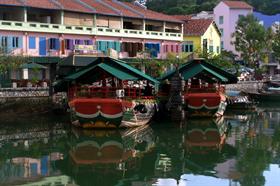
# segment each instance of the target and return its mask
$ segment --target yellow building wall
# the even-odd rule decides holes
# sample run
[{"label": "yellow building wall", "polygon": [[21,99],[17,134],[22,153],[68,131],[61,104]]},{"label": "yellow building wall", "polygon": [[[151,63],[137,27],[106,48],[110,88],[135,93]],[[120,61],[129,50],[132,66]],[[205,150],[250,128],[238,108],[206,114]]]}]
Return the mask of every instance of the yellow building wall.
[{"label": "yellow building wall", "polygon": [[213,54],[216,55],[221,53],[221,37],[218,32],[214,25],[215,24],[211,24],[208,28],[207,30],[201,38],[201,48],[203,45],[203,40],[206,39],[207,39],[208,47],[208,52],[210,52],[209,49],[209,47],[212,40],[213,44]]},{"label": "yellow building wall", "polygon": [[221,37],[217,30],[213,24],[212,23],[204,34],[203,36],[184,36],[184,42],[191,41],[194,43],[194,52],[196,53],[200,53],[202,52],[203,44],[203,40],[206,39],[207,39],[207,44],[208,44],[207,48],[209,53],[210,53],[210,50],[209,50],[211,42],[212,42],[213,46],[213,55],[216,55],[221,53]]},{"label": "yellow building wall", "polygon": [[191,41],[193,42],[194,49],[193,49],[195,53],[199,53],[201,50],[201,40],[200,36],[184,36],[184,42]]}]

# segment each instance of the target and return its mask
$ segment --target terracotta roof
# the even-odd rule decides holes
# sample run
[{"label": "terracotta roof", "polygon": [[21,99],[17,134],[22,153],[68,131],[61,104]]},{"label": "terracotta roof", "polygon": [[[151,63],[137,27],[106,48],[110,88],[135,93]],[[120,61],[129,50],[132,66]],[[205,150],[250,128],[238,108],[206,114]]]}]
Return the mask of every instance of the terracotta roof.
[{"label": "terracotta roof", "polygon": [[[64,10],[79,12],[89,13],[93,13],[94,12],[93,9],[92,9],[88,7],[82,3],[79,2],[79,0],[53,0],[56,1],[60,4],[61,4]],[[37,0],[39,1],[41,0]]]},{"label": "terracotta roof", "polygon": [[135,5],[132,3],[126,2],[122,2],[125,4],[129,6],[138,12],[144,15],[146,19],[157,20],[165,21],[176,22],[182,22],[182,21],[177,19],[173,17],[172,16],[157,12],[147,9],[145,9],[136,5]]},{"label": "terracotta roof", "polygon": [[136,18],[165,21],[182,23],[184,22],[180,20],[168,15],[143,8],[132,3],[126,2],[120,2],[116,0],[0,0],[0,5],[21,6],[49,9],[61,9],[69,11],[88,13],[95,13],[100,14],[117,16],[132,17]]},{"label": "terracotta roof", "polygon": [[20,6],[23,6],[23,3],[19,0],[0,0],[0,4],[3,5]]},{"label": "terracotta roof", "polygon": [[221,1],[224,3],[228,6],[233,9],[253,9],[253,7],[247,3],[242,1]]},{"label": "terracotta roof", "polygon": [[184,25],[184,35],[193,36],[201,36],[206,32],[208,28],[213,22],[213,20],[211,19],[192,19],[187,21],[186,21]]},{"label": "terracotta roof", "polygon": [[108,6],[104,5],[104,1],[102,4],[102,1],[94,0],[80,0],[83,2],[87,4],[96,10],[96,13],[100,14],[115,15],[119,15],[118,11],[117,11],[113,9],[109,7],[111,6]]},{"label": "terracotta roof", "polygon": [[173,15],[171,16],[177,19],[182,21],[186,21],[191,19],[193,15]]},{"label": "terracotta roof", "polygon": [[127,5],[119,1],[109,0],[103,0],[104,2],[113,7],[117,9],[122,12],[122,15],[126,17],[139,17],[139,13],[133,9],[132,10],[129,6],[127,9]]},{"label": "terracotta roof", "polygon": [[61,9],[61,7],[60,7],[55,3],[53,1],[47,0],[22,0],[23,3],[24,1],[24,5],[30,7],[38,8],[49,9]]}]

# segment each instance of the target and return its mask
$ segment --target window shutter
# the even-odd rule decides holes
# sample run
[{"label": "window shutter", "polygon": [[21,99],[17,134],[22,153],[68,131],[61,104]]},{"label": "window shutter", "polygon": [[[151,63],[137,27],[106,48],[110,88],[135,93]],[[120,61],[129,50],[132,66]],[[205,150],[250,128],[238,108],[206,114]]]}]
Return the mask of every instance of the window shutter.
[{"label": "window shutter", "polygon": [[23,39],[24,38],[20,37],[18,39],[19,44],[18,42],[18,48],[23,48]]},{"label": "window shutter", "polygon": [[12,52],[13,46],[12,47],[13,37],[12,36],[8,36],[7,49],[8,54],[9,53]]},{"label": "window shutter", "polygon": [[53,49],[58,50],[60,49],[60,43],[59,39],[55,39],[55,48]]},{"label": "window shutter", "polygon": [[29,38],[29,49],[36,49],[36,38],[31,36]]}]

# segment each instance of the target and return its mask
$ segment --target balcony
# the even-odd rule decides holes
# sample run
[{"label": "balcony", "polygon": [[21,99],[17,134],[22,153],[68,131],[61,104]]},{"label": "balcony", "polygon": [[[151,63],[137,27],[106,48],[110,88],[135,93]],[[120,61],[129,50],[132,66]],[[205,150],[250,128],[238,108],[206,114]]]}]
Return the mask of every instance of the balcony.
[{"label": "balcony", "polygon": [[183,34],[179,33],[159,32],[155,31],[133,30],[127,29],[117,29],[98,27],[76,26],[71,26],[56,24],[29,22],[4,21],[3,21],[1,19],[0,24],[0,30],[13,31],[39,32],[48,33],[70,34],[85,35],[109,36],[133,38],[150,39],[166,40],[177,41],[183,41]]}]

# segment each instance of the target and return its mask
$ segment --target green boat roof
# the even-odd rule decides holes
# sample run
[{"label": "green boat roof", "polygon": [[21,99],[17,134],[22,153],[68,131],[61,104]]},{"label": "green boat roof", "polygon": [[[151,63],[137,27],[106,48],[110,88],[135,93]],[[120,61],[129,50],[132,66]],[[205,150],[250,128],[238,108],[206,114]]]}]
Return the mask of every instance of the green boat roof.
[{"label": "green boat roof", "polygon": [[159,81],[151,77],[120,60],[115,59],[108,57],[99,57],[92,60],[91,59],[89,63],[87,66],[81,67],[78,71],[71,74],[62,79],[61,79],[59,83],[56,83],[55,88],[63,87],[70,82],[74,81],[78,83],[90,83],[100,78],[101,74],[101,70],[121,80],[131,80],[135,81],[140,80],[146,80],[150,82],[155,85],[159,85]]},{"label": "green boat roof", "polygon": [[[118,69],[114,67],[104,63],[100,63],[100,64],[95,65],[77,72],[77,73],[72,74],[66,77],[65,79],[68,80],[75,80],[81,77],[86,74],[91,72],[95,69],[100,68],[107,72],[113,76],[114,76],[121,80],[137,80],[138,78],[132,75]],[[94,73],[90,76],[93,76],[97,78],[95,73]]]},{"label": "green boat roof", "polygon": [[88,65],[92,63],[98,59],[99,58],[94,56],[78,55],[73,55],[69,56],[61,60],[62,61],[57,64],[60,66],[70,66],[83,67]]},{"label": "green boat roof", "polygon": [[[193,60],[181,65],[178,67],[179,73],[181,73],[184,78],[184,80],[187,80],[193,77],[201,75],[204,75],[204,80],[208,82],[217,81],[215,82],[228,83],[235,83],[238,81],[237,77],[213,65],[209,63],[204,59],[195,59]],[[173,69],[161,77],[160,80],[171,79],[175,73],[177,69]]]},{"label": "green boat roof", "polygon": [[46,69],[48,68],[44,66],[36,63],[27,63],[23,64],[19,67],[22,69]]}]

